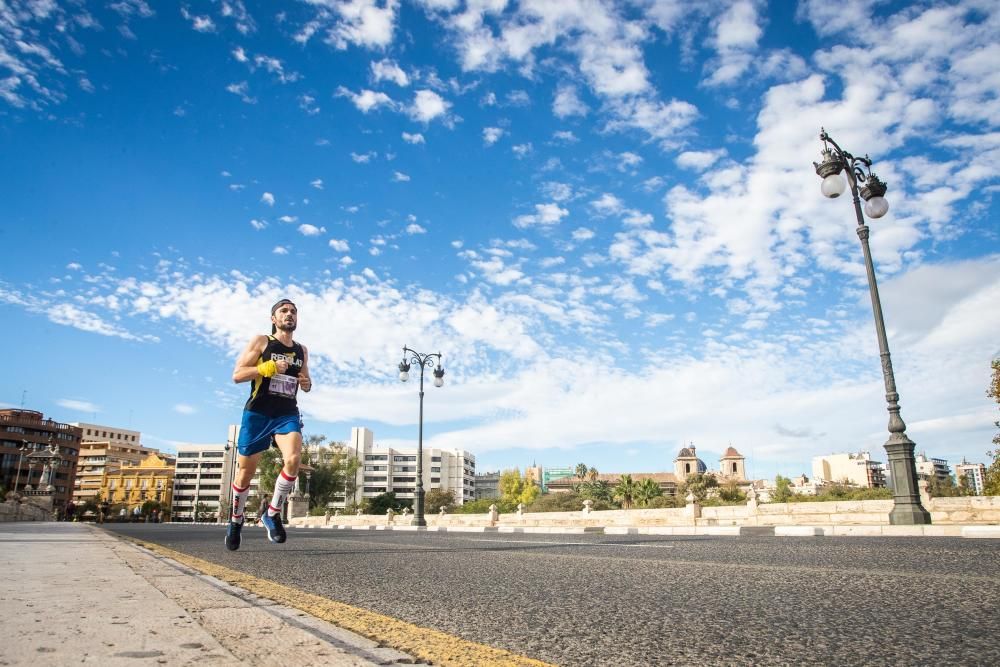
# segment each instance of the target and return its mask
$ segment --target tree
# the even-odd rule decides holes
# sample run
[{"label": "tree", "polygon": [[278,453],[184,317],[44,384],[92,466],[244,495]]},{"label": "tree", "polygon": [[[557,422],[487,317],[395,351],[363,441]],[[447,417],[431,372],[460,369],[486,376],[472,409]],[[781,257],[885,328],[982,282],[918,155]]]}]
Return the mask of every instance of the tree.
[{"label": "tree", "polygon": [[412,507],[412,500],[397,499],[394,492],[388,492],[370,499],[369,504],[369,513],[375,515],[385,514],[389,508],[395,511],[400,511],[405,507]]},{"label": "tree", "polygon": [[775,479],[775,489],[771,496],[771,502],[784,503],[789,501],[793,495],[791,489],[791,480],[778,474]]},{"label": "tree", "polygon": [[588,471],[588,466],[584,463],[580,463],[576,466],[575,470],[577,477],[582,481],[586,478]]},{"label": "tree", "polygon": [[[996,448],[987,452],[993,459],[986,471],[984,478],[984,494],[993,496],[1000,495],[1000,431],[993,438],[992,442]],[[987,396],[994,399],[1000,406],[1000,357],[991,361],[992,373],[990,387],[987,392]],[[1000,430],[1000,421],[995,421],[995,426]]]},{"label": "tree", "polygon": [[720,499],[726,502],[746,502],[746,495],[740,488],[735,480],[731,480],[720,487],[719,492]]},{"label": "tree", "polygon": [[425,512],[430,513],[438,513],[442,507],[448,512],[453,511],[456,502],[454,492],[438,488],[433,488],[425,494]]},{"label": "tree", "polygon": [[588,481],[593,482],[597,480],[599,474],[597,469],[594,467],[590,467],[589,472],[588,470],[587,477]]},{"label": "tree", "polygon": [[259,480],[259,493],[260,497],[270,499],[273,495],[275,483],[280,471],[283,466],[283,462],[280,451],[274,447],[269,447],[262,455],[258,462]]},{"label": "tree", "polygon": [[620,502],[623,509],[630,509],[632,505],[636,491],[636,485],[629,474],[623,474],[620,478],[614,490],[614,498]]},{"label": "tree", "polygon": [[609,482],[602,480],[582,483],[576,486],[574,490],[579,496],[581,500],[585,500],[589,499],[597,502],[614,503],[614,489]]},{"label": "tree", "polygon": [[719,487],[718,481],[713,474],[701,473],[696,473],[688,476],[685,482],[678,491],[680,498],[686,500],[687,493],[692,493],[697,501],[703,501],[708,495],[710,489]]},{"label": "tree", "polygon": [[944,479],[937,478],[937,475],[931,475],[928,480],[928,485],[927,489],[928,493],[931,497],[954,497],[960,495],[959,489],[955,483],[954,479],[951,475]]},{"label": "tree", "polygon": [[635,501],[638,507],[648,507],[652,499],[662,495],[662,490],[657,482],[650,478],[642,479],[636,486],[635,495]]},{"label": "tree", "polygon": [[208,513],[208,507],[203,503],[199,501],[195,504],[194,511],[194,521],[197,522],[201,521],[205,518]]},{"label": "tree", "polygon": [[[360,462],[346,447],[343,443],[336,442],[325,448],[310,448],[308,462],[313,469],[310,477],[309,488],[310,497],[309,502],[310,508],[325,508],[341,496],[346,497],[350,493]],[[309,436],[315,444],[324,441],[326,436]]]},{"label": "tree", "polygon": [[504,511],[513,511],[519,504],[530,505],[541,493],[540,488],[531,480],[522,479],[519,469],[510,469],[502,472],[499,482],[499,488],[501,496],[498,506]]}]

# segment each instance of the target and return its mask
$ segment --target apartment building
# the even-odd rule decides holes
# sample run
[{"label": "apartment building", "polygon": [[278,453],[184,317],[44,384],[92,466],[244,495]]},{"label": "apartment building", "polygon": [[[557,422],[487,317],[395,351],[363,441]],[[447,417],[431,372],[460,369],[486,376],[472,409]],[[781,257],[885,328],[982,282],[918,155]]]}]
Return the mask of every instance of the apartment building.
[{"label": "apartment building", "polygon": [[[23,409],[0,409],[0,479],[7,490],[25,491],[29,485],[36,489],[48,470],[53,488],[53,507],[60,513],[72,497],[80,446],[80,431],[77,427],[45,418],[42,412]],[[50,446],[54,448],[58,460],[50,456]]]},{"label": "apartment building", "polygon": [[474,500],[487,499],[500,499],[500,494],[499,483],[501,472],[497,471],[494,472],[480,473],[475,475],[474,496]]},{"label": "apartment building", "polygon": [[[414,499],[416,486],[417,448],[409,449],[380,448],[375,445],[373,431],[363,427],[354,427],[352,431],[349,446],[361,464],[356,475],[355,484],[354,503],[392,491],[399,499]],[[422,466],[424,493],[436,488],[452,491],[458,505],[475,499],[475,458],[470,452],[462,450],[444,450],[433,448],[424,448]]]},{"label": "apartment building", "polygon": [[917,475],[919,479],[929,479],[933,477],[939,481],[947,483],[951,475],[951,470],[946,460],[938,458],[933,458],[927,457],[926,453],[915,454],[915,462]]},{"label": "apartment building", "polygon": [[986,466],[982,463],[969,463],[963,458],[962,463],[955,465],[956,477],[956,481],[960,483],[961,478],[965,477],[968,481],[968,485],[975,495],[984,495],[985,486]]},{"label": "apartment building", "polygon": [[845,482],[863,488],[881,488],[886,486],[884,467],[882,463],[872,460],[869,452],[843,453],[814,457],[812,461],[812,472],[814,480],[832,483]]},{"label": "apartment building", "polygon": [[[173,487],[172,522],[217,521],[226,517],[233,471],[234,447],[227,449],[225,444],[178,444]],[[253,487],[250,495],[256,496]]]}]

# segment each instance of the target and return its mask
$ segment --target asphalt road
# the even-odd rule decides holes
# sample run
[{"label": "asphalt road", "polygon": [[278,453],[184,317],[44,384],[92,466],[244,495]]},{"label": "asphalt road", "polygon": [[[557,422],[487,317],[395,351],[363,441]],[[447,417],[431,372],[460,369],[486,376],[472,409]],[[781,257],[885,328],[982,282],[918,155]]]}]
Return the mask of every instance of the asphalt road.
[{"label": "asphalt road", "polygon": [[467,639],[561,665],[939,665],[1000,665],[1000,541],[951,538],[845,538],[617,536],[307,530],[290,530],[287,544],[269,544],[262,529],[247,529],[239,552],[225,551],[222,527],[161,524],[106,524],[106,528],[273,581]]}]

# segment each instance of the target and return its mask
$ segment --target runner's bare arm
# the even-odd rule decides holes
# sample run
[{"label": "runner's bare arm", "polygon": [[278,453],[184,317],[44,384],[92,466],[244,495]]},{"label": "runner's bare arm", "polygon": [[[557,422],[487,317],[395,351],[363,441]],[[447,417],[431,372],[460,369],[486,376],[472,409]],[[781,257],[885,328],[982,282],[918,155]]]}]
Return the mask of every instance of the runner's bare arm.
[{"label": "runner's bare arm", "polygon": [[299,385],[303,391],[308,392],[311,390],[312,385],[311,376],[309,375],[308,364],[308,352],[305,346],[302,346],[303,352],[303,364],[298,376]]},{"label": "runner's bare arm", "polygon": [[267,336],[263,335],[257,335],[249,342],[247,346],[238,358],[232,376],[234,383],[241,383],[255,379],[260,376],[257,366],[260,356],[267,344]]}]

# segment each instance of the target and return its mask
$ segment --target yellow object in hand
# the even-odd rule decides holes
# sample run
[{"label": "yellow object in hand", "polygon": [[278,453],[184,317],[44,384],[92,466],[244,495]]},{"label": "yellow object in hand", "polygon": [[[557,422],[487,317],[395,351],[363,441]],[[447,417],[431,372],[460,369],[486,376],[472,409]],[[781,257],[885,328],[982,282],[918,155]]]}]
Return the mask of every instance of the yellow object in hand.
[{"label": "yellow object in hand", "polygon": [[257,371],[261,377],[269,378],[277,373],[277,367],[274,360],[270,360],[265,362],[261,362],[257,364]]}]

